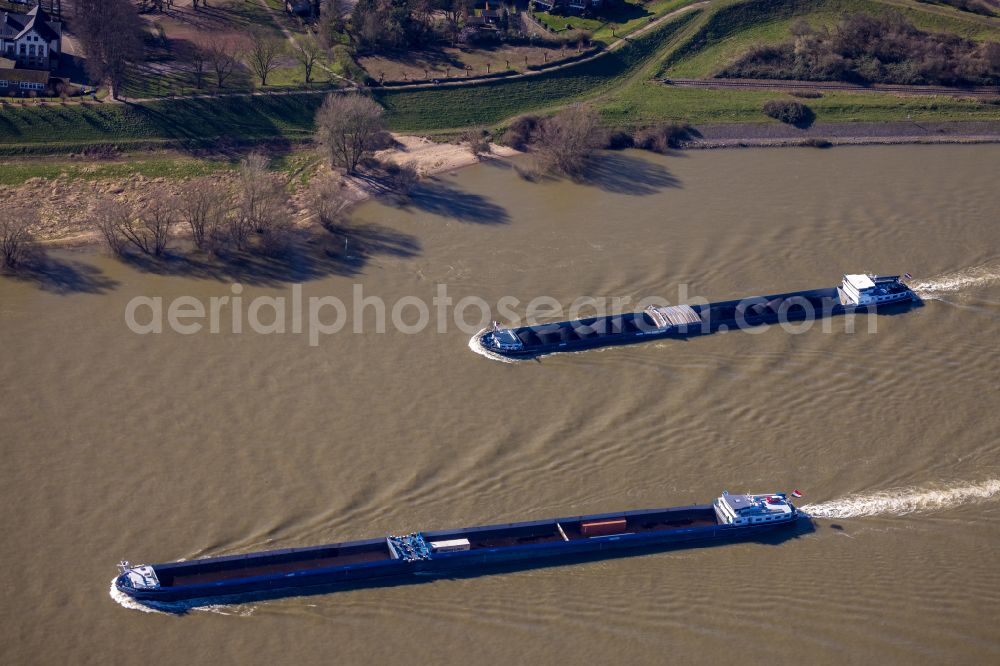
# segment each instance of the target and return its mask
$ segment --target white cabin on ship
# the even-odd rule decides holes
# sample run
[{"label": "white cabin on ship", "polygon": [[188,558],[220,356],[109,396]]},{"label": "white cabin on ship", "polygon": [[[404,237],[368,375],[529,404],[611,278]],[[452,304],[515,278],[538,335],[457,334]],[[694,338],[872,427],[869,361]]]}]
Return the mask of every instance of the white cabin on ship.
[{"label": "white cabin on ship", "polygon": [[785,493],[778,493],[767,495],[734,495],[724,492],[714,503],[714,509],[720,524],[724,525],[743,526],[793,521],[797,516],[797,510],[787,499]]},{"label": "white cabin on ship", "polygon": [[900,276],[881,276],[866,274],[845,274],[843,278],[841,289],[849,304],[861,306],[889,302],[910,300],[913,296],[912,291],[901,281]]}]

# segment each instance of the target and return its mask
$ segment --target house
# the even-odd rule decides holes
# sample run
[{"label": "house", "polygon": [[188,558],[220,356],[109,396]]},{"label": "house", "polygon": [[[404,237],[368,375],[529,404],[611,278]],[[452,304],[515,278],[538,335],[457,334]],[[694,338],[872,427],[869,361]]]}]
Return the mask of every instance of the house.
[{"label": "house", "polygon": [[52,96],[55,92],[55,86],[59,80],[51,77],[49,72],[44,70],[24,69],[15,69],[13,62],[5,58],[0,58],[0,97],[33,96]]},{"label": "house", "polygon": [[40,70],[52,70],[56,67],[61,49],[62,24],[52,19],[39,5],[24,14],[3,11],[0,15],[0,57],[15,61],[17,67]]},{"label": "house", "polygon": [[311,15],[314,10],[314,6],[312,0],[285,0],[285,8],[286,12],[294,16],[307,17]]},{"label": "house", "polygon": [[593,10],[597,9],[603,4],[603,0],[532,0],[533,8],[537,11],[560,11],[564,13],[574,13],[581,12],[588,9]]}]

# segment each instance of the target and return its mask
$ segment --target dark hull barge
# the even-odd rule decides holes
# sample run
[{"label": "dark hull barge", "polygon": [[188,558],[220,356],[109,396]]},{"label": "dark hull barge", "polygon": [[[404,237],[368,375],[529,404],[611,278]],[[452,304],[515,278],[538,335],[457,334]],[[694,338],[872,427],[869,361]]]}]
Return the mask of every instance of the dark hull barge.
[{"label": "dark hull barge", "polygon": [[630,550],[664,549],[751,539],[795,524],[800,514],[783,493],[764,495],[732,495],[725,493],[710,504],[593,515],[452,530],[436,531],[319,546],[161,564],[134,566],[122,561],[115,585],[118,590],[140,601],[163,602],[263,594],[282,596],[323,588],[361,587],[374,581],[402,578],[435,572],[474,573],[505,565],[536,562],[539,566],[626,554]]},{"label": "dark hull barge", "polygon": [[764,325],[824,318],[849,313],[874,314],[888,308],[912,305],[919,299],[898,276],[859,275],[845,275],[841,287],[792,292],[705,304],[650,307],[638,312],[514,328],[495,327],[480,334],[476,342],[487,352],[509,357],[533,357],[557,352],[578,351],[599,347],[629,344],[664,338],[684,338],[728,330],[752,328]]}]

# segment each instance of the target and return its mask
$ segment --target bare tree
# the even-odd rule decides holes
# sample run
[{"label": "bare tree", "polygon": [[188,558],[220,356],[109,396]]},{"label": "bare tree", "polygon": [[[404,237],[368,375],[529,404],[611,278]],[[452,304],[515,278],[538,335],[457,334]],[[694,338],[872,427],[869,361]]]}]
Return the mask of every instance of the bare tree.
[{"label": "bare tree", "polygon": [[230,217],[230,239],[237,248],[244,251],[250,247],[255,234],[260,234],[262,246],[265,251],[273,251],[278,245],[279,237],[286,239],[290,228],[289,198],[284,179],[268,170],[269,161],[262,153],[253,152],[241,162],[235,214]]},{"label": "bare tree", "polygon": [[130,216],[127,222],[120,229],[121,234],[138,249],[148,255],[159,257],[164,254],[169,240],[171,228],[177,219],[173,197],[165,189],[159,188],[151,191],[148,196],[145,205],[140,208],[137,216]]},{"label": "bare tree", "polygon": [[204,86],[205,78],[211,65],[211,59],[209,50],[203,43],[197,42],[182,42],[180,47],[176,50],[176,56],[183,66],[191,75],[194,81],[196,88],[200,89]]},{"label": "bare tree", "polygon": [[239,42],[232,38],[218,38],[210,41],[206,46],[209,63],[215,75],[216,85],[220,89],[224,87],[225,82],[230,76],[238,65],[241,53],[241,48]]},{"label": "bare tree", "polygon": [[342,167],[349,173],[354,173],[363,158],[371,152],[376,141],[384,128],[383,109],[370,98],[357,94],[343,94],[331,93],[325,99],[316,116],[317,133],[316,140],[327,152],[332,165]]},{"label": "bare tree", "polygon": [[305,79],[306,84],[311,83],[312,71],[324,49],[314,35],[308,34],[299,39],[296,43],[293,53],[294,57],[301,63],[304,69]]},{"label": "bare tree", "polygon": [[607,143],[606,131],[601,127],[598,114],[591,109],[579,105],[570,108],[540,122],[536,135],[534,144],[536,149],[539,166],[543,169],[570,176],[580,176],[585,169],[592,154]]},{"label": "bare tree", "polygon": [[6,268],[12,270],[22,267],[30,260],[35,243],[31,228],[37,220],[37,213],[35,209],[27,207],[5,210],[0,213],[0,258]]},{"label": "bare tree", "polygon": [[491,149],[488,130],[481,128],[474,128],[468,130],[461,135],[460,142],[466,144],[473,156],[478,159],[481,155],[490,153]]},{"label": "bare tree", "polygon": [[310,183],[305,198],[306,206],[316,217],[322,226],[328,230],[333,231],[343,223],[343,212],[350,201],[345,184],[341,178],[333,175],[328,175],[315,178]]},{"label": "bare tree", "polygon": [[165,189],[156,189],[149,194],[146,203],[141,206],[131,203],[120,202],[110,197],[98,200],[90,212],[90,219],[102,235],[108,248],[115,254],[119,256],[126,254],[126,247],[130,245],[147,255],[159,257],[165,252],[170,236],[170,231],[176,219],[173,199]]},{"label": "bare tree", "polygon": [[142,37],[144,29],[134,5],[127,0],[80,0],[78,18],[73,22],[86,58],[86,67],[89,75],[96,81],[105,82],[110,86],[113,98],[118,99],[130,65],[142,58],[143,50]]},{"label": "bare tree", "polygon": [[127,241],[121,231],[122,228],[133,223],[135,215],[132,205],[121,202],[111,197],[102,197],[94,201],[89,213],[89,219],[101,234],[109,250],[116,256],[124,256],[126,249]]},{"label": "bare tree", "polygon": [[277,66],[279,57],[284,52],[285,42],[261,31],[256,31],[252,33],[250,45],[246,56],[248,65],[260,80],[261,86],[266,86],[267,77]]},{"label": "bare tree", "polygon": [[227,219],[232,203],[230,191],[211,177],[204,177],[189,181],[183,186],[177,202],[177,211],[179,219],[190,227],[195,245],[200,249],[215,253],[220,250],[226,234],[225,230]]}]

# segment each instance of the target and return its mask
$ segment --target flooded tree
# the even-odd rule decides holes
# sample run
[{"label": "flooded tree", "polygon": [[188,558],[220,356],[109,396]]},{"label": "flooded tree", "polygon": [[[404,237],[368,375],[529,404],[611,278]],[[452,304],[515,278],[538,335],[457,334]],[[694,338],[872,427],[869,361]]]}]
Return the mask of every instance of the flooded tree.
[{"label": "flooded tree", "polygon": [[315,138],[327,154],[333,166],[344,168],[349,173],[354,173],[364,157],[368,156],[373,150],[380,135],[384,129],[383,108],[370,98],[357,94],[343,94],[331,93],[325,99],[316,116],[317,133]]},{"label": "flooded tree", "polygon": [[94,201],[88,214],[90,222],[100,233],[109,251],[116,256],[124,256],[126,252],[127,241],[120,229],[133,223],[134,213],[133,206],[108,196],[98,198]]},{"label": "flooded tree", "polygon": [[333,175],[315,177],[310,183],[305,195],[305,203],[310,212],[314,214],[321,225],[329,231],[334,231],[340,226],[344,218],[343,211],[350,202],[348,191],[342,179]]},{"label": "flooded tree", "polygon": [[541,121],[538,126],[533,142],[539,169],[569,176],[578,176],[582,174],[594,152],[607,144],[607,135],[600,123],[599,115],[593,110],[582,106],[575,106]]},{"label": "flooded tree", "polygon": [[37,212],[32,208],[23,207],[10,210],[4,210],[0,215],[0,258],[4,267],[10,270],[15,270],[22,267],[29,262],[35,248],[35,243],[31,228],[37,220]]},{"label": "flooded tree", "polygon": [[271,255],[287,246],[291,230],[290,200],[284,178],[268,170],[269,158],[256,151],[242,160],[239,172],[235,212],[230,217],[230,240],[238,250],[249,250],[255,237],[260,239],[260,248]]},{"label": "flooded tree", "polygon": [[167,248],[172,228],[177,219],[173,197],[165,189],[157,188],[150,192],[144,203],[122,202],[110,197],[101,198],[95,201],[90,213],[91,222],[101,234],[107,246],[114,255],[124,256],[130,246],[147,255],[157,257],[163,256]]},{"label": "flooded tree", "polygon": [[227,223],[232,205],[232,197],[228,188],[220,184],[213,178],[205,177],[192,180],[184,185],[177,200],[177,211],[180,221],[187,224],[191,231],[193,241],[199,249],[209,252],[217,253],[225,242],[227,234]]},{"label": "flooded tree", "polygon": [[465,131],[461,136],[459,141],[468,146],[469,150],[477,159],[482,155],[489,154],[491,150],[488,130],[484,128],[473,128]]}]

